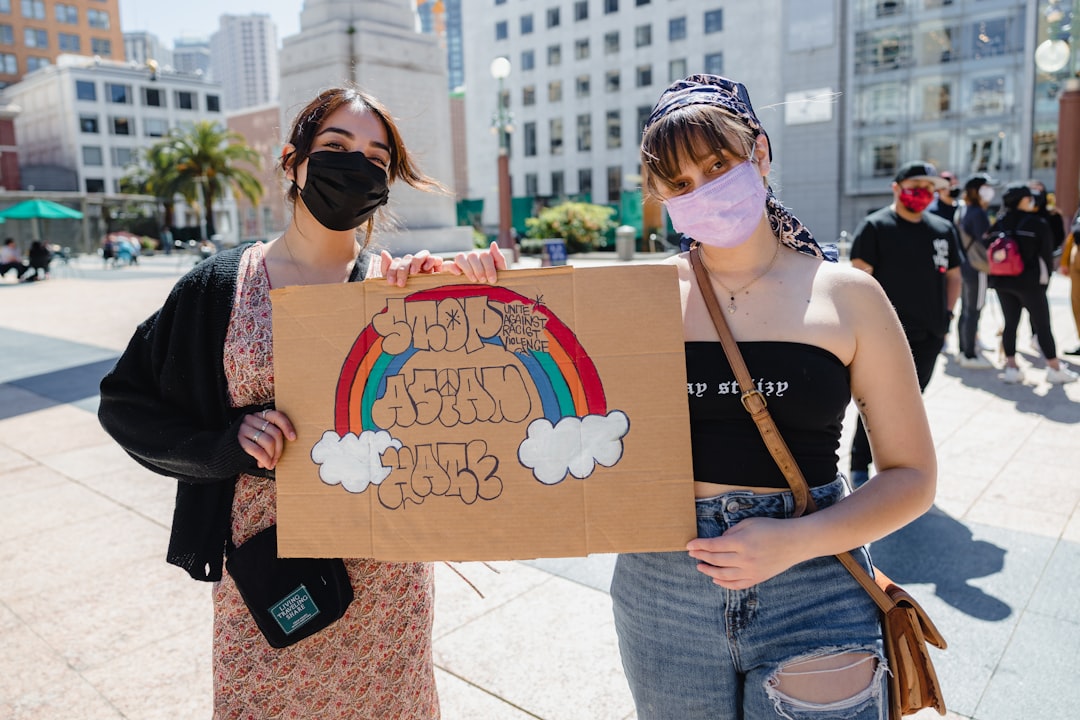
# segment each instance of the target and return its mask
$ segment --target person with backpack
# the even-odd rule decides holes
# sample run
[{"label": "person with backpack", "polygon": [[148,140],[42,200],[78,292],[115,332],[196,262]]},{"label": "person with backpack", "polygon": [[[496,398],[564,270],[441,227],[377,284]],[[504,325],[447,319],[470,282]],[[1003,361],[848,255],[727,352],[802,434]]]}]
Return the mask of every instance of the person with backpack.
[{"label": "person with backpack", "polygon": [[964,186],[963,204],[956,211],[954,222],[959,232],[961,248],[961,311],[958,325],[959,351],[957,360],[960,367],[968,369],[989,369],[995,366],[979,352],[977,332],[981,311],[985,303],[987,286],[987,269],[986,246],[982,244],[982,239],[990,224],[987,208],[995,195],[991,179],[986,174],[978,174],[967,180]]},{"label": "person with backpack", "polygon": [[1007,186],[1002,197],[1003,213],[990,228],[984,239],[988,246],[989,286],[997,292],[1004,316],[1004,327],[1002,339],[1006,362],[1001,378],[1007,383],[1022,383],[1025,377],[1016,360],[1016,337],[1022,308],[1027,309],[1047,363],[1046,380],[1051,383],[1066,383],[1076,381],[1080,376],[1057,359],[1055,342],[1051,331],[1050,314],[1046,293],[1053,261],[1053,234],[1051,228],[1037,213],[1037,203],[1026,182],[1014,182]]}]

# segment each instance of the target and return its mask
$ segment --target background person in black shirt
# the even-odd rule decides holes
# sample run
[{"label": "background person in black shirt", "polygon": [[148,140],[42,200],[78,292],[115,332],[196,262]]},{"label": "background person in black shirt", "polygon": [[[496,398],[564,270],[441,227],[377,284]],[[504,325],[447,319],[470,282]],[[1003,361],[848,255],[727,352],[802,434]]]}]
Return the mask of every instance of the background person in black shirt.
[{"label": "background person in black shirt", "polygon": [[[867,216],[856,230],[850,254],[852,265],[874,276],[896,309],[911,350],[920,387],[923,391],[929,382],[937,357],[943,346],[954,306],[961,290],[960,262],[956,234],[952,223],[926,211],[936,193],[948,192],[948,182],[940,177],[932,164],[920,161],[907,163],[900,168],[892,185],[893,203]],[[851,451],[851,482],[856,487],[867,481],[872,452],[861,417],[856,428]]]}]

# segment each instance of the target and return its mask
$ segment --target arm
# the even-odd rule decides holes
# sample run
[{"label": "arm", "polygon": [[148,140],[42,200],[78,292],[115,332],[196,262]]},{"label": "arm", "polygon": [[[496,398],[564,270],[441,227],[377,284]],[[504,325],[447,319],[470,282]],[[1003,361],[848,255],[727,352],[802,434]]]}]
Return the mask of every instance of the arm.
[{"label": "arm", "polygon": [[892,307],[877,282],[848,272],[833,291],[842,324],[852,328],[857,346],[850,367],[853,397],[866,424],[878,472],[867,484],[839,503],[803,517],[785,520],[754,518],[743,521],[718,538],[693,540],[687,545],[691,556],[702,561],[697,568],[725,588],[743,589],[773,577],[801,561],[850,550],[894,532],[924,513],[933,503],[937,471],[934,447],[908,344]]},{"label": "arm", "polygon": [[857,228],[854,235],[850,252],[851,266],[873,276],[874,267],[877,263],[877,247],[874,227],[868,220],[863,220]]},{"label": "arm", "polygon": [[951,315],[954,308],[961,295],[962,285],[962,280],[960,267],[956,266],[949,269],[946,273],[946,309]]},{"label": "arm", "polygon": [[[229,314],[215,307],[212,298],[232,295],[207,286],[207,270],[197,270],[180,281],[162,308],[139,327],[112,371],[102,380],[99,419],[106,431],[139,463],[158,473],[190,482],[203,483],[229,479],[255,468],[257,463],[241,446],[237,436],[245,415],[261,408],[229,408],[225,392],[222,359],[224,332]],[[182,311],[187,323],[177,320]]]}]

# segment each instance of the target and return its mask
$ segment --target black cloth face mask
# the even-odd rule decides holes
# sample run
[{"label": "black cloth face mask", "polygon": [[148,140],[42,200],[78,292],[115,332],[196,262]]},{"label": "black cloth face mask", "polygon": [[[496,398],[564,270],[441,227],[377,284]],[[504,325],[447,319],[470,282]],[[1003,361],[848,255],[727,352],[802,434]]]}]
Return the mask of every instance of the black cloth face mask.
[{"label": "black cloth face mask", "polygon": [[377,209],[388,201],[388,183],[386,170],[372,163],[362,152],[345,152],[321,151],[308,156],[306,183],[300,195],[304,203],[318,222],[330,230],[341,231],[354,229],[369,219]]}]

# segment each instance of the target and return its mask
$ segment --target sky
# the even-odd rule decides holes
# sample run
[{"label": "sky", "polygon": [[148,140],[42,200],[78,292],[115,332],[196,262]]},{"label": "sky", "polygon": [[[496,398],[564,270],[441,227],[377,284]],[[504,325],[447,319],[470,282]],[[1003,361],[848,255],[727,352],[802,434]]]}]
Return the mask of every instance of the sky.
[{"label": "sky", "polygon": [[279,39],[299,32],[299,16],[305,0],[120,0],[121,27],[124,32],[148,31],[156,35],[167,47],[172,47],[176,38],[186,36],[199,36],[207,38],[218,29],[219,17],[223,14],[244,15],[254,13],[269,14],[276,25]]}]

